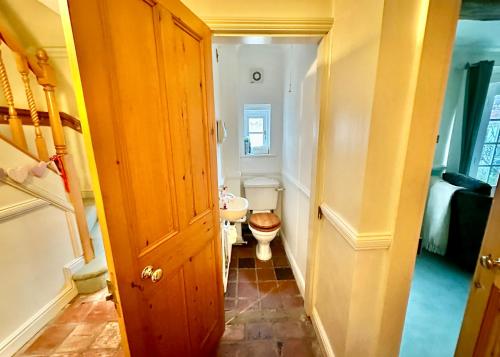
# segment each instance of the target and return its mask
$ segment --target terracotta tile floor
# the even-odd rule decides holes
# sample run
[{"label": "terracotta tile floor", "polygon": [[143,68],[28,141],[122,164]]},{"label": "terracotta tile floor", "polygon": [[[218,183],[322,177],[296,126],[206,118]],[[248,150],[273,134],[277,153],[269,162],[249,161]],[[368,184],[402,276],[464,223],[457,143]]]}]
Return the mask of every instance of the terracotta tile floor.
[{"label": "terracotta tile floor", "polygon": [[257,259],[255,253],[255,240],[245,226],[243,232],[244,238],[249,244],[242,246],[233,246],[232,256],[227,289],[225,296],[226,324],[226,330],[219,346],[218,356],[259,357],[281,357],[292,356],[297,357],[322,356],[310,319],[306,315],[303,307],[304,303],[297,286],[282,244],[279,237],[275,238],[271,244],[273,258],[269,261],[263,262]]},{"label": "terracotta tile floor", "polygon": [[120,346],[120,337],[116,312],[112,302],[105,301],[106,289],[94,294],[77,296],[66,309],[40,332],[32,341],[28,342],[15,356],[88,357],[113,357],[124,356]]},{"label": "terracotta tile floor", "polygon": [[[297,357],[322,356],[311,322],[304,311],[302,298],[300,294],[280,239],[276,238],[272,243],[273,258],[266,262],[259,261],[255,255],[255,241],[249,232],[245,230],[244,238],[249,241],[247,245],[233,247],[230,275],[225,299],[226,321],[226,330],[219,346],[218,356],[259,357],[283,357],[292,356]],[[105,301],[106,290],[94,294],[77,296],[68,307],[19,352],[15,356],[62,357],[116,357],[125,355],[121,349],[116,312],[112,302]]]}]

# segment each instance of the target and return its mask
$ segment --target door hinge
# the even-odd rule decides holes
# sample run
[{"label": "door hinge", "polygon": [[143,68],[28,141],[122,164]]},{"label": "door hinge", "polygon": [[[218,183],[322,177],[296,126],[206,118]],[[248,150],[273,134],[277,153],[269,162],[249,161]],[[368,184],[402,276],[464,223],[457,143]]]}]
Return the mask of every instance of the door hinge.
[{"label": "door hinge", "polygon": [[219,63],[219,55],[217,47],[215,50],[216,56],[216,63]]},{"label": "door hinge", "polygon": [[317,215],[317,217],[320,221],[323,217],[323,213],[322,210],[320,206],[318,206]]}]

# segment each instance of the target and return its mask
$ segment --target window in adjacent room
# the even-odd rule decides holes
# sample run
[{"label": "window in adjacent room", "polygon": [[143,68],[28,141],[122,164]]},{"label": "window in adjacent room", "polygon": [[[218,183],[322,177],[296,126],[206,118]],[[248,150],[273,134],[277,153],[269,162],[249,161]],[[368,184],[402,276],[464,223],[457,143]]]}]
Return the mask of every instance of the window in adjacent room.
[{"label": "window in adjacent room", "polygon": [[478,141],[476,148],[476,154],[473,160],[473,165],[471,174],[480,180],[488,183],[493,186],[497,186],[500,170],[500,82],[495,83],[491,83],[484,109],[482,127],[479,132]]},{"label": "window in adjacent room", "polygon": [[271,108],[271,104],[244,104],[244,121],[243,142],[244,152],[245,156],[254,155],[265,155],[270,153]]}]

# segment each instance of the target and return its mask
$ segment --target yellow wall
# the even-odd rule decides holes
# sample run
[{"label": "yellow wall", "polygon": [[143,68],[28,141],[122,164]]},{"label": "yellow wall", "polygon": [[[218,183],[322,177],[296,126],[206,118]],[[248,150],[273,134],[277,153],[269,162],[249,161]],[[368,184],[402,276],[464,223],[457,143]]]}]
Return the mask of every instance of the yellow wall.
[{"label": "yellow wall", "polygon": [[[322,45],[329,42],[330,65],[322,80],[329,84],[328,93],[322,93],[321,101],[328,106],[322,111],[317,202],[322,205],[324,216],[313,239],[310,260],[313,266],[309,311],[312,315],[321,338],[336,356],[397,356],[425,198],[425,190],[432,162],[433,141],[437,128],[441,103],[439,94],[446,83],[447,65],[452,49],[445,47],[449,39],[441,37],[427,47],[428,53],[442,55],[430,66],[435,68],[424,77],[429,83],[419,82],[429,1],[403,2],[396,0],[334,0],[335,23],[332,30]],[[457,2],[446,0],[433,0],[433,6],[439,10],[443,19],[456,17]],[[436,90],[418,108],[438,108],[424,116],[415,114],[417,93],[423,94],[426,88]],[[443,27],[432,30],[449,34],[454,32],[450,22],[443,21]],[[409,139],[415,156],[408,157]],[[419,131],[418,140],[411,135]],[[435,87],[429,86],[434,79]]]},{"label": "yellow wall", "polygon": [[182,0],[193,12],[202,18],[279,18],[326,18],[331,16],[332,6],[332,0],[255,0],[251,1],[243,0]]}]

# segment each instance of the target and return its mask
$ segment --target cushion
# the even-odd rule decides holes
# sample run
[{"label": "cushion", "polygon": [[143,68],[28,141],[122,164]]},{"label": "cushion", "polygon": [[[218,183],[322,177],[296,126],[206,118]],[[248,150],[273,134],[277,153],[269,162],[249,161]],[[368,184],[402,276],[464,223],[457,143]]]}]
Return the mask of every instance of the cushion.
[{"label": "cushion", "polygon": [[445,172],[442,177],[446,181],[455,186],[460,186],[479,194],[487,195],[489,196],[493,187],[486,183],[466,175],[461,174],[459,173]]}]

